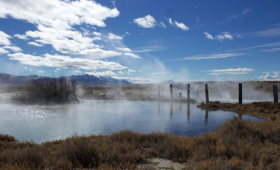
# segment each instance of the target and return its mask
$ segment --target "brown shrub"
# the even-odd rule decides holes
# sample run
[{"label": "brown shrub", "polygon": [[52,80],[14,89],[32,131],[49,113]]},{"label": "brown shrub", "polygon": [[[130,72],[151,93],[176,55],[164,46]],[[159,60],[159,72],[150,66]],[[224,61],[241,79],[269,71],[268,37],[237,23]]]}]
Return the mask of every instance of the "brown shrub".
[{"label": "brown shrub", "polygon": [[2,141],[11,142],[16,141],[14,137],[12,136],[1,134],[0,135],[0,141]]},{"label": "brown shrub", "polygon": [[26,91],[17,95],[14,96],[13,99],[18,102],[25,103],[64,103],[68,102],[72,99],[78,101],[77,96],[76,98],[77,85],[76,81],[73,79],[69,81],[67,81],[66,77],[61,77],[57,79],[55,78],[48,78],[37,80],[33,80],[33,82],[32,83],[27,85],[26,87]]}]

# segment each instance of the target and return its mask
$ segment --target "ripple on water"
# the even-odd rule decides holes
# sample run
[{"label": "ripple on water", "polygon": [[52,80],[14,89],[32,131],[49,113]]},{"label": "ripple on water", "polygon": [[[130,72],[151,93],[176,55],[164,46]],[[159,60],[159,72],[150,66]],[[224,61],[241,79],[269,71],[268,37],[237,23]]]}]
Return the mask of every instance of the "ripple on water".
[{"label": "ripple on water", "polygon": [[[190,111],[189,113],[186,104],[149,102],[140,101],[136,102],[130,101],[102,101],[88,101],[78,104],[52,105],[26,105],[0,104],[0,114],[2,118],[0,121],[0,133],[9,134],[21,141],[33,141],[38,143],[58,139],[64,139],[74,135],[109,134],[123,130],[129,130],[142,133],[161,132],[165,132],[182,136],[190,136],[201,135],[206,132],[213,131],[218,126],[237,114],[232,112],[216,111],[206,112],[199,109],[194,105],[190,105]],[[243,119],[248,119],[254,121],[261,120],[261,119],[243,114]]]}]

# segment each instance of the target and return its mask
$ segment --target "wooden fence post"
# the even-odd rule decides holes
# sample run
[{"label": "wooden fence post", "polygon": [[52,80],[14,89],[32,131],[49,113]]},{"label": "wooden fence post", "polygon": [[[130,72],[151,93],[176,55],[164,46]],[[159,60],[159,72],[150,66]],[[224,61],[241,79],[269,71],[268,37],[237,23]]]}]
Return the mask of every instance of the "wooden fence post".
[{"label": "wooden fence post", "polygon": [[209,97],[208,88],[208,84],[205,84],[205,93],[206,99],[206,103],[209,103]]},{"label": "wooden fence post", "polygon": [[179,94],[180,102],[181,102],[182,95],[181,91]]},{"label": "wooden fence post", "polygon": [[278,92],[277,85],[273,85],[274,101],[274,103],[278,103]]},{"label": "wooden fence post", "polygon": [[187,102],[189,105],[190,101],[190,84],[187,84]]},{"label": "wooden fence post", "polygon": [[158,99],[160,99],[160,85],[158,85]]},{"label": "wooden fence post", "polygon": [[171,83],[170,85],[170,97],[172,101],[173,99],[173,87]]},{"label": "wooden fence post", "polygon": [[239,104],[242,104],[242,83],[239,83]]}]

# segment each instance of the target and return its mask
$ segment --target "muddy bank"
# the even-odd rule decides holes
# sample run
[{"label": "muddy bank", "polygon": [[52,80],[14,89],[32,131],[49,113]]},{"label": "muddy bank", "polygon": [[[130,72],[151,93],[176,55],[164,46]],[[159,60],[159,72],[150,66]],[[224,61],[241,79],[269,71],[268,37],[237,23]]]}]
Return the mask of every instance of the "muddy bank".
[{"label": "muddy bank", "polygon": [[207,104],[205,103],[200,103],[197,107],[201,109],[206,110],[212,111],[219,110],[230,111],[235,112],[241,114],[246,114],[254,116],[261,118],[269,119],[273,119],[276,117],[280,118],[279,117],[280,113],[280,103],[264,102],[256,102],[244,104],[234,103],[225,103],[215,102],[211,102]]}]

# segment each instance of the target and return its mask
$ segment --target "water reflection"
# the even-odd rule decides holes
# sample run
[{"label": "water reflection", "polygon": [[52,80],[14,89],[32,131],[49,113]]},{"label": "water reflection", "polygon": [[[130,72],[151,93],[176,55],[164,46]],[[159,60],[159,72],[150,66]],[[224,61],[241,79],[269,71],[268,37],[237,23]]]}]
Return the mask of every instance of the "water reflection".
[{"label": "water reflection", "polygon": [[190,103],[187,103],[187,113],[188,123],[190,120]]},{"label": "water reflection", "polygon": [[[0,104],[0,133],[9,134],[15,137],[20,141],[33,141],[38,143],[51,140],[62,139],[69,137],[75,134],[79,135],[100,134],[109,134],[123,130],[130,130],[143,133],[160,132],[165,132],[181,136],[190,136],[201,135],[206,132],[212,131],[218,126],[227,120],[239,115],[232,112],[217,111],[207,112],[199,109],[193,104],[170,102],[150,102],[140,101],[136,102],[130,101],[100,101],[88,101],[78,104],[49,106],[27,105]],[[242,119],[261,120],[247,115],[243,115]]]},{"label": "water reflection", "polygon": [[158,102],[158,116],[160,113],[160,102]]},{"label": "water reflection", "polygon": [[209,124],[208,123],[208,110],[205,110],[205,125]]},{"label": "water reflection", "polygon": [[173,102],[170,102],[170,118],[172,118],[173,114]]}]

